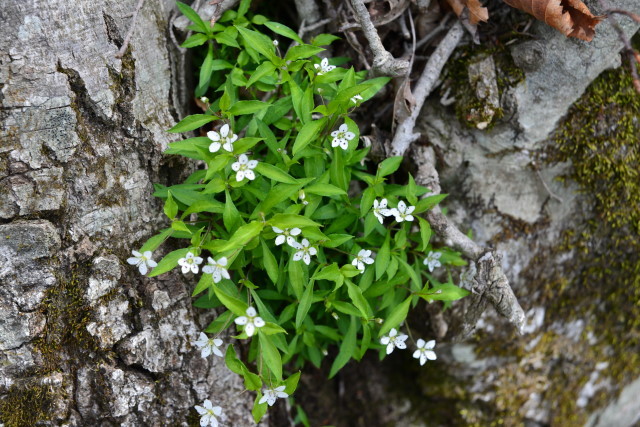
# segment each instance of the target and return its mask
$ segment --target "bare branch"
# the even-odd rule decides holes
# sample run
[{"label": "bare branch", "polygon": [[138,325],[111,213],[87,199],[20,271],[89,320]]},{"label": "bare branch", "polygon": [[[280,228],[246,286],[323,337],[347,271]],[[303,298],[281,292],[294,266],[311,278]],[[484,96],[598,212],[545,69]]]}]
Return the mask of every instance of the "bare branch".
[{"label": "bare branch", "polygon": [[368,41],[374,56],[373,60],[372,69],[373,74],[378,75],[385,75],[394,77],[406,75],[409,71],[409,62],[405,60],[395,59],[384,47],[370,16],[369,12],[364,4],[362,0],[350,0],[358,22],[361,27],[364,34]]},{"label": "bare branch", "polygon": [[439,78],[445,64],[462,38],[464,33],[463,28],[459,21],[456,21],[447,34],[430,57],[413,92],[416,102],[413,110],[410,115],[399,124],[391,145],[391,156],[399,156],[403,155],[409,147],[420,135],[414,132],[415,123],[426,98],[430,94]]},{"label": "bare branch", "polygon": [[114,57],[118,58],[122,58],[126,52],[132,36],[134,31],[138,15],[140,11],[144,4],[144,0],[139,0],[135,10],[132,15],[132,20],[128,31],[121,47]]},{"label": "bare branch", "polygon": [[[464,234],[446,217],[442,213],[438,206],[427,212],[426,216],[432,228],[439,237],[471,259],[471,270],[473,274],[470,280],[473,294],[467,311],[461,327],[457,334],[457,339],[464,339],[472,333],[479,318],[489,302],[500,315],[504,317],[521,332],[525,319],[525,315],[514,294],[500,263],[501,257],[493,249],[483,248]],[[413,152],[418,169],[415,180],[419,184],[431,189],[431,194],[440,194],[439,176],[435,168],[435,153],[431,147],[414,147]]]}]

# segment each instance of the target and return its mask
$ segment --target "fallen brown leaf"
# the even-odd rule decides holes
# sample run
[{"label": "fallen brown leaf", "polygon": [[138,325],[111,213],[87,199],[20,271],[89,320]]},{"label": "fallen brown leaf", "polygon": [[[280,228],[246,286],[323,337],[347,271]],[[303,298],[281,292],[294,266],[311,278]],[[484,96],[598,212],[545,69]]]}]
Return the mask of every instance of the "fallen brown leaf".
[{"label": "fallen brown leaf", "polygon": [[447,1],[457,16],[460,16],[465,7],[469,9],[469,20],[471,24],[476,25],[480,21],[486,22],[489,16],[487,8],[482,6],[479,0],[447,0]]},{"label": "fallen brown leaf", "polygon": [[560,31],[568,37],[575,37],[590,42],[595,34],[594,28],[603,18],[594,16],[587,7],[581,0],[502,0],[509,5],[526,12]]}]

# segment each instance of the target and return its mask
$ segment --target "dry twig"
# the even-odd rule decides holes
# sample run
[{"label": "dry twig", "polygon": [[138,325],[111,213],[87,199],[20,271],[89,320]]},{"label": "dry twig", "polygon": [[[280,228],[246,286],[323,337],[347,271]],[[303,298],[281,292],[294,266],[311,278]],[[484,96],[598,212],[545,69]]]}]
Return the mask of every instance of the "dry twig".
[{"label": "dry twig", "polygon": [[[521,307],[509,284],[500,262],[501,258],[493,249],[483,248],[460,231],[448,218],[443,215],[438,206],[427,212],[427,219],[438,236],[461,252],[471,260],[471,271],[475,273],[468,279],[471,284],[472,294],[469,305],[461,326],[455,335],[457,340],[461,340],[469,336],[473,331],[477,322],[489,303],[504,317],[521,332],[524,324],[525,316]],[[435,168],[435,154],[431,147],[414,147],[414,156],[418,169],[415,180],[420,185],[428,187],[432,190],[431,194],[440,194],[439,176]]]},{"label": "dry twig", "polygon": [[462,26],[458,20],[449,30],[447,34],[430,57],[414,90],[413,95],[416,101],[412,113],[399,124],[391,144],[391,156],[399,156],[403,155],[409,147],[420,135],[419,133],[414,133],[415,124],[421,109],[427,97],[434,88],[445,64],[462,38],[464,32]]},{"label": "dry twig", "polygon": [[362,0],[350,0],[352,6],[354,10],[356,18],[369,44],[374,57],[373,58],[372,71],[374,75],[385,75],[393,77],[402,76],[406,75],[409,71],[409,62],[405,60],[395,59],[392,54],[385,49],[370,16],[369,12]]},{"label": "dry twig", "polygon": [[118,58],[122,58],[126,52],[128,47],[135,28],[136,23],[139,12],[144,4],[144,0],[139,0],[137,5],[132,15],[132,20],[128,31],[121,47],[114,57]]}]

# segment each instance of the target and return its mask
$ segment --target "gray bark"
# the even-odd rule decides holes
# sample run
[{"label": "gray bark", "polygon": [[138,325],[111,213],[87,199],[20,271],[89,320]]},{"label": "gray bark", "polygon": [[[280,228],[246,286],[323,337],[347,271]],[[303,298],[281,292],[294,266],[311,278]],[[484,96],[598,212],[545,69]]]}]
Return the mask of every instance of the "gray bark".
[{"label": "gray bark", "polygon": [[173,99],[180,90],[173,79],[167,28],[174,1],[147,0],[138,18],[128,51],[121,59],[115,57],[129,26],[137,0],[18,1],[4,0],[0,2],[0,247],[0,420],[9,425],[33,425],[39,420],[54,425],[186,425],[198,421],[193,406],[208,398],[225,409],[223,420],[234,425],[251,425],[251,397],[244,393],[240,379],[226,369],[220,359],[203,360],[190,344],[209,319],[199,319],[191,305],[190,288],[176,275],[150,281],[122,262],[163,224],[160,204],[151,196],[153,182],[168,182],[171,169],[161,154],[173,137],[164,131],[173,125],[178,115]]}]

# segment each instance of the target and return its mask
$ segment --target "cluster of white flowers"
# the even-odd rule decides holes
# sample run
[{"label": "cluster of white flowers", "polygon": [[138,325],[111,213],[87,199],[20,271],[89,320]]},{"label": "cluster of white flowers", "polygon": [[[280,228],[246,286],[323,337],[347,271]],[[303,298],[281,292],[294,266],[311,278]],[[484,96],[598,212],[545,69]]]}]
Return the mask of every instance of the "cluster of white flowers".
[{"label": "cluster of white flowers", "polygon": [[257,311],[251,306],[246,309],[245,316],[241,316],[237,317],[234,321],[237,325],[244,326],[244,331],[247,335],[249,337],[253,336],[257,328],[261,328],[266,324],[264,320],[260,317],[259,318]]},{"label": "cluster of white flowers", "polygon": [[406,221],[410,222],[414,220],[414,218],[412,214],[415,209],[415,206],[407,206],[404,201],[399,201],[397,208],[388,208],[388,202],[386,198],[384,198],[379,201],[374,199],[373,210],[374,215],[382,225],[385,217],[394,216],[397,222],[401,222]]},{"label": "cluster of white flowers", "polygon": [[322,59],[320,64],[314,64],[314,66],[318,75],[322,75],[336,68],[336,66],[330,65],[329,66],[328,58],[323,58],[325,59]]},{"label": "cluster of white flowers", "polygon": [[352,262],[352,265],[356,267],[362,274],[365,269],[365,264],[370,265],[374,263],[374,259],[372,257],[371,259],[372,251],[370,250],[361,249],[355,258]]},{"label": "cluster of white flowers", "polygon": [[246,154],[240,154],[237,162],[234,162],[231,166],[232,170],[236,172],[236,181],[239,182],[246,178],[250,180],[255,180],[255,174],[253,170],[258,164],[258,160],[250,160]]},{"label": "cluster of white flowers", "polygon": [[219,133],[215,131],[210,131],[206,134],[208,138],[213,141],[209,147],[209,151],[212,153],[218,152],[221,147],[225,150],[229,152],[233,152],[233,143],[238,139],[237,135],[233,133],[228,124],[224,124],[221,128]]},{"label": "cluster of white flowers", "polygon": [[230,279],[230,276],[226,268],[228,261],[226,257],[221,257],[218,261],[208,256],[208,264],[203,267],[203,272],[207,274],[212,274],[214,283],[220,282],[223,278]]},{"label": "cluster of white flowers", "polygon": [[[380,339],[380,343],[386,346],[386,353],[387,355],[393,352],[394,348],[402,349],[406,349],[406,342],[408,335],[404,334],[399,334],[397,330],[393,327],[388,335],[384,336]],[[436,355],[433,350],[437,341],[431,340],[426,342],[422,339],[418,339],[416,344],[417,348],[413,354],[413,358],[419,359],[420,365],[424,365],[427,360],[436,360]]]},{"label": "cluster of white flowers", "polygon": [[182,273],[187,274],[190,270],[193,274],[197,274],[199,270],[199,266],[203,261],[202,257],[195,256],[192,252],[188,252],[186,256],[178,260],[178,265],[182,266]]},{"label": "cluster of white flowers", "polygon": [[152,258],[152,251],[145,251],[143,255],[139,252],[134,250],[132,251],[133,257],[127,258],[127,262],[131,265],[136,265],[142,275],[146,275],[148,271],[148,267],[154,268],[158,265]]},{"label": "cluster of white flowers", "polygon": [[338,130],[332,132],[331,135],[333,138],[331,145],[332,147],[336,147],[340,146],[343,150],[347,150],[349,142],[350,141],[355,138],[355,133],[349,131],[347,124],[342,123]]}]

